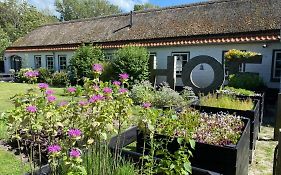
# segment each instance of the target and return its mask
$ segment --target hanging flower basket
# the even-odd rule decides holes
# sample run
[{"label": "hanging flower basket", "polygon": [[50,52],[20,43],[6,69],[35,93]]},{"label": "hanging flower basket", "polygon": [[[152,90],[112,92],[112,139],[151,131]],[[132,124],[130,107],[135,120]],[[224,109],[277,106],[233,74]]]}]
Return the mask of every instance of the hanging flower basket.
[{"label": "hanging flower basket", "polygon": [[253,52],[239,51],[241,50],[231,49],[233,50],[229,50],[226,54],[225,52],[225,59],[230,62],[242,63],[246,63],[261,64],[262,62],[262,55],[259,53]]}]

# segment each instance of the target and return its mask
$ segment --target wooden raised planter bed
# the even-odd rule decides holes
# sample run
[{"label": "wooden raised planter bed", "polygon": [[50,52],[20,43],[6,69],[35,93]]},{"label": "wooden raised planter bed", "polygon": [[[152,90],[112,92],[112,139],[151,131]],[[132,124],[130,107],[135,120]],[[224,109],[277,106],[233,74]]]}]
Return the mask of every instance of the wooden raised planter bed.
[{"label": "wooden raised planter bed", "polygon": [[248,118],[250,121],[250,142],[249,149],[250,147],[249,154],[249,160],[251,164],[253,158],[253,154],[255,149],[256,142],[258,137],[259,129],[260,108],[260,104],[259,101],[255,100],[254,101],[254,106],[252,110],[239,110],[222,108],[206,106],[202,106],[200,105],[200,101],[195,102],[191,107],[201,112],[212,113],[217,113],[222,112],[232,114],[246,118]]},{"label": "wooden raised planter bed", "polygon": [[[249,119],[244,118],[243,121],[245,124],[243,131],[237,145],[220,146],[207,144],[198,142],[196,142],[195,146],[195,150],[192,151],[194,157],[190,158],[192,166],[216,172],[220,174],[231,175],[247,175],[248,173],[249,158],[248,153],[249,153],[250,135],[250,123]],[[142,152],[144,144],[144,136],[142,132],[138,132],[137,141],[137,152]],[[175,138],[173,141],[168,144],[168,150],[172,153],[176,151],[179,147],[179,146]],[[159,135],[155,137],[156,140],[164,137]],[[149,144],[146,144],[146,148],[149,148]],[[150,141],[146,140],[146,143]]]}]

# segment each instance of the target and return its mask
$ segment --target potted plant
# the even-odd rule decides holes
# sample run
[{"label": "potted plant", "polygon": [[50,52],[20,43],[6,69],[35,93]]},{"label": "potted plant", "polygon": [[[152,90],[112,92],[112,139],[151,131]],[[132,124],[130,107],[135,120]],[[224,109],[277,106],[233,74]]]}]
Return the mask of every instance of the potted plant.
[{"label": "potted plant", "polygon": [[241,50],[232,49],[225,53],[225,59],[230,62],[245,63],[252,63],[261,64],[262,62],[262,55],[259,53],[253,52],[239,51]]},{"label": "potted plant", "polygon": [[255,149],[256,141],[258,137],[259,129],[259,122],[260,108],[259,101],[248,99],[245,100],[226,95],[222,96],[218,96],[215,94],[209,94],[209,95],[201,97],[200,97],[199,101],[195,102],[191,107],[202,112],[213,113],[223,112],[231,114],[235,114],[249,119],[250,121],[250,152],[249,159],[251,163],[253,157],[253,153]]}]

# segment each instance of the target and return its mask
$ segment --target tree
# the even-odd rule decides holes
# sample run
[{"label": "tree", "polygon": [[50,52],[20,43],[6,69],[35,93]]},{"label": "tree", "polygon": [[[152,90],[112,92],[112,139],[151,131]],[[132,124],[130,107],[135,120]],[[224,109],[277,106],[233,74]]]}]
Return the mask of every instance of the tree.
[{"label": "tree", "polygon": [[143,4],[136,4],[134,7],[134,11],[139,11],[143,10],[154,9],[159,8],[159,6],[153,4],[147,3]]},{"label": "tree", "polygon": [[101,16],[115,14],[120,13],[121,11],[118,6],[113,5],[111,4],[106,0],[56,0],[55,3],[56,9],[61,15],[61,19],[67,21],[75,19],[87,18]]},{"label": "tree", "polygon": [[8,35],[0,26],[0,58],[2,57],[3,53],[7,46],[8,47],[10,43],[10,40]]}]

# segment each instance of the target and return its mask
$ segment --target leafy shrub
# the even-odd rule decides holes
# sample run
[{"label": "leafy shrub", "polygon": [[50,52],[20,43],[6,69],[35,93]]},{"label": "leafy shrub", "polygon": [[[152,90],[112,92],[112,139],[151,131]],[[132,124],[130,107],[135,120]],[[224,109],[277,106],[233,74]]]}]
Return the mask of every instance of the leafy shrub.
[{"label": "leafy shrub", "polygon": [[121,73],[124,72],[129,74],[133,79],[138,81],[142,81],[147,79],[149,75],[148,65],[149,57],[147,49],[142,47],[137,47],[129,46],[118,50],[115,57],[116,57],[113,61],[113,68],[115,71],[115,76],[117,76]]},{"label": "leafy shrub", "polygon": [[191,103],[198,99],[198,98],[194,92],[191,87],[186,87],[188,86],[184,87],[184,89],[181,93],[181,95],[187,103]]},{"label": "leafy shrub", "polygon": [[81,81],[83,77],[93,77],[92,66],[95,63],[99,63],[103,62],[105,58],[104,56],[104,52],[99,48],[92,45],[87,46],[83,45],[82,45],[75,51],[73,56],[70,60],[71,77],[77,81]]},{"label": "leafy shrub", "polygon": [[204,106],[209,106],[214,107],[231,109],[244,110],[252,110],[254,106],[254,104],[252,100],[250,98],[245,100],[241,100],[236,98],[232,96],[226,95],[217,96],[217,94],[209,94],[209,95],[201,97],[200,100],[200,104]]},{"label": "leafy shrub", "polygon": [[221,90],[217,91],[220,93],[221,93],[232,95],[232,94],[239,95],[252,96],[259,95],[257,94],[253,91],[248,90],[239,88],[229,87],[227,86],[225,87]]},{"label": "leafy shrub", "polygon": [[142,104],[147,102],[154,103],[155,97],[155,90],[154,88],[149,81],[143,81],[141,82],[136,84],[132,86],[131,93],[130,92],[130,97],[131,97],[135,104]]},{"label": "leafy shrub", "polygon": [[253,52],[247,51],[249,52],[237,50],[236,49],[232,49],[225,53],[225,59],[229,61],[233,61],[238,60],[236,61],[241,61],[249,59],[249,58],[257,55],[262,55],[259,53]]},{"label": "leafy shrub", "polygon": [[60,87],[64,87],[68,84],[69,84],[68,76],[67,72],[61,71],[63,72],[56,72],[52,74],[51,84],[54,86]]},{"label": "leafy shrub", "polygon": [[236,88],[246,89],[247,90],[251,90],[255,91],[264,89],[264,84],[262,79],[258,74],[252,73],[237,73],[239,74],[234,74],[229,76],[229,81],[228,86]]},{"label": "leafy shrub", "polygon": [[16,82],[23,83],[25,83],[29,81],[29,78],[24,75],[29,71],[32,71],[32,69],[28,68],[22,68],[24,69],[20,69],[20,71],[16,73],[15,78],[16,78]]},{"label": "leafy shrub", "polygon": [[108,81],[113,79],[114,77],[114,72],[115,72],[113,68],[112,62],[107,61],[103,61],[105,62],[102,62],[103,68],[103,72],[100,77],[101,80],[104,81]]},{"label": "leafy shrub", "polygon": [[154,106],[161,107],[177,107],[184,106],[186,103],[183,97],[177,92],[170,88],[168,84],[166,83],[165,82],[161,88],[157,91],[156,91],[154,103]]},{"label": "leafy shrub", "polygon": [[52,72],[49,70],[45,68],[40,68],[38,69],[37,69],[39,73],[38,82],[44,82],[49,83],[51,82],[51,78]]}]

